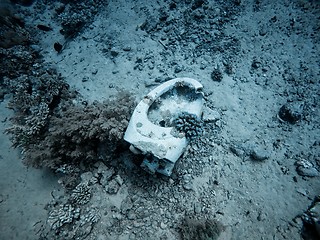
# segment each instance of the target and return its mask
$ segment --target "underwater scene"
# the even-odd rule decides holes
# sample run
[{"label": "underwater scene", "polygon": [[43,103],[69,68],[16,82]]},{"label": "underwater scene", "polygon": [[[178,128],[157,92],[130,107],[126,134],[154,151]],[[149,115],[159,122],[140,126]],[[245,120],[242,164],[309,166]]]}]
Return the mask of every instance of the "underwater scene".
[{"label": "underwater scene", "polygon": [[240,240],[244,239],[279,240],[319,240],[320,234],[320,0],[82,0],[0,0],[0,240],[11,240]]}]

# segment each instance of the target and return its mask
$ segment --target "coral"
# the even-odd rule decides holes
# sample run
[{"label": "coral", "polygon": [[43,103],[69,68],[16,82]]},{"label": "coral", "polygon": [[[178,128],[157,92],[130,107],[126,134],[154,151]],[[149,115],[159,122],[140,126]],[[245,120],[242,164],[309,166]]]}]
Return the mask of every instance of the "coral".
[{"label": "coral", "polygon": [[130,116],[134,103],[133,98],[126,92],[120,92],[116,98],[107,100],[102,103],[97,102],[85,106],[68,103],[63,104],[52,114],[48,120],[48,126],[46,130],[35,143],[29,143],[24,146],[24,162],[28,165],[39,167],[45,166],[53,169],[57,169],[64,164],[72,164],[77,165],[81,162],[93,162],[98,159],[98,152],[101,146],[104,146],[104,150],[110,154],[115,150],[122,138]]},{"label": "coral", "polygon": [[83,205],[89,202],[91,198],[91,190],[87,183],[81,183],[74,189],[73,189],[71,194],[70,199],[71,202],[76,204]]},{"label": "coral", "polygon": [[203,123],[201,119],[194,114],[186,113],[187,112],[182,112],[173,122],[174,125],[177,130],[178,131],[184,133],[186,137],[188,140],[192,140],[203,134]]},{"label": "coral", "polygon": [[216,68],[212,71],[211,75],[211,79],[214,81],[220,82],[222,80],[223,76],[222,72],[221,72],[220,68]]},{"label": "coral", "polygon": [[0,6],[0,14],[1,12],[0,21],[1,26],[0,31],[0,48],[10,48],[16,45],[28,45],[30,42],[31,38],[29,32],[24,28],[24,24],[22,20],[12,14],[12,8],[10,8],[10,5],[2,4]]},{"label": "coral", "polygon": [[78,208],[76,208],[69,204],[63,204],[61,205],[60,205],[56,208],[52,210],[49,214],[48,220],[47,221],[49,225],[50,225],[52,230],[57,230],[63,226],[64,224],[71,223],[74,219],[78,219],[80,215],[80,209]]},{"label": "coral", "polygon": [[5,86],[10,90],[13,95],[9,105],[16,113],[12,119],[13,125],[5,131],[12,134],[13,145],[25,147],[32,144],[37,143],[39,138],[46,129],[52,110],[56,107],[58,102],[63,98],[62,95],[69,95],[66,90],[69,88],[67,86],[63,81],[55,72],[56,71],[48,69],[45,71],[41,70],[36,74],[39,76],[29,75],[22,75],[14,79],[6,78],[4,80]]},{"label": "coral", "polygon": [[58,14],[58,19],[60,20],[62,28],[60,32],[68,39],[77,36],[79,32],[83,29],[83,27],[89,24],[92,20],[99,9],[99,5],[106,3],[102,0],[86,0],[84,1],[68,1],[68,4],[64,7],[62,12]]},{"label": "coral", "polygon": [[74,226],[75,232],[74,236],[75,235],[77,239],[85,239],[91,232],[94,226],[94,224],[98,222],[101,217],[100,216],[97,209],[92,209],[92,207],[89,211],[81,215],[79,221],[75,224],[77,224],[75,228]]}]

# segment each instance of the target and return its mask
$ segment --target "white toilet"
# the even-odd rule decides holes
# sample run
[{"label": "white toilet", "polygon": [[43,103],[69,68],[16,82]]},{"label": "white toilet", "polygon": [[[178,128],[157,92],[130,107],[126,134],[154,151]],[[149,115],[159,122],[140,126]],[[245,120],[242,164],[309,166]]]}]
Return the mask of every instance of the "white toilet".
[{"label": "white toilet", "polygon": [[175,163],[186,149],[188,141],[184,135],[177,133],[173,125],[173,121],[183,112],[187,113],[194,114],[200,118],[202,113],[203,103],[203,94],[202,90],[203,86],[196,80],[189,78],[176,78],[161,84],[144,97],[136,107],[132,115],[123,139],[131,144],[130,149],[132,152],[145,155],[145,159],[141,165],[144,169],[152,173],[158,172],[165,175],[170,176]]}]

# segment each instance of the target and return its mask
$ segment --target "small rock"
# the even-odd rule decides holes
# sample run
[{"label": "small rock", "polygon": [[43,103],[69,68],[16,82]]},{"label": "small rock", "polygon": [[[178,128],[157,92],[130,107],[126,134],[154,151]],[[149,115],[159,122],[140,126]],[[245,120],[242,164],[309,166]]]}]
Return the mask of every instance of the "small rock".
[{"label": "small rock", "polygon": [[269,158],[270,156],[270,152],[265,149],[261,148],[255,148],[251,150],[250,155],[253,160],[262,161],[263,161]]},{"label": "small rock", "polygon": [[236,145],[232,145],[228,148],[230,148],[231,152],[237,156],[242,158],[243,157],[246,155],[245,152],[241,146]]},{"label": "small rock", "polygon": [[81,174],[81,178],[82,182],[89,182],[93,177],[93,173],[91,172],[85,172]]},{"label": "small rock", "polygon": [[107,193],[112,194],[117,194],[120,188],[120,186],[116,180],[114,179],[112,180],[111,180],[105,188],[107,192]]},{"label": "small rock", "polygon": [[131,47],[129,46],[125,46],[124,48],[123,46],[123,51],[131,51]]},{"label": "small rock", "polygon": [[82,78],[82,82],[86,82],[89,81],[89,77],[85,76]]},{"label": "small rock", "polygon": [[267,26],[261,26],[260,30],[259,31],[259,35],[261,36],[265,36],[267,34],[268,30]]},{"label": "small rock", "polygon": [[267,219],[267,217],[265,213],[261,212],[259,212],[257,218],[258,221],[263,221]]},{"label": "small rock", "polygon": [[168,226],[164,223],[162,221],[160,224],[160,228],[163,229],[164,229]]},{"label": "small rock", "polygon": [[301,166],[299,166],[298,168],[297,166],[297,170],[296,168],[298,174],[302,176],[311,177],[315,177],[319,176],[319,172],[313,167],[309,168],[305,168]]},{"label": "small rock", "polygon": [[197,214],[201,213],[201,205],[199,203],[195,203],[194,206],[194,210],[195,214]]},{"label": "small rock", "polygon": [[185,183],[183,186],[184,189],[188,191],[192,190],[193,188],[191,183]]},{"label": "small rock", "polygon": [[118,56],[119,54],[119,52],[117,48],[113,47],[112,47],[110,51],[111,56],[114,57]]},{"label": "small rock", "polygon": [[205,107],[203,113],[203,120],[206,122],[215,122],[221,118],[221,117],[220,113],[207,107]]},{"label": "small rock", "polygon": [[120,186],[122,186],[124,181],[123,180],[120,175],[116,175],[115,180]]},{"label": "small rock", "polygon": [[304,159],[296,161],[295,166],[296,164],[296,169],[297,173],[301,176],[312,177],[316,177],[320,175],[318,170],[314,167],[312,163]]},{"label": "small rock", "polygon": [[278,117],[280,121],[288,122],[292,124],[294,124],[298,122],[302,117],[303,113],[304,104],[299,102],[291,102],[293,103],[288,103],[282,106],[279,111],[278,113]]},{"label": "small rock", "polygon": [[183,70],[180,66],[176,66],[174,72],[177,73],[181,72]]},{"label": "small rock", "polygon": [[106,186],[107,186],[109,181],[114,174],[115,172],[113,168],[109,168],[111,169],[105,170],[106,171],[102,172],[102,176],[100,180],[101,185]]}]

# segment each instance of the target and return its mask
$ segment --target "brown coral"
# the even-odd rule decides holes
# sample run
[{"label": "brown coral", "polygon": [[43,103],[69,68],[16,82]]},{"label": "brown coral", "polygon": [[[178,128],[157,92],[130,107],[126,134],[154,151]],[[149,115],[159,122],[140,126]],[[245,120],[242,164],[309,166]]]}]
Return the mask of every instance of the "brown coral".
[{"label": "brown coral", "polygon": [[110,153],[114,150],[121,139],[127,126],[131,111],[134,102],[132,97],[126,92],[120,92],[117,98],[106,101],[102,103],[96,102],[87,106],[71,104],[70,103],[64,104],[56,110],[49,120],[48,129],[37,143],[25,146],[24,162],[28,165],[36,167],[46,166],[55,169],[65,163],[78,165],[81,162],[91,162],[98,159],[98,149],[103,144]]}]

